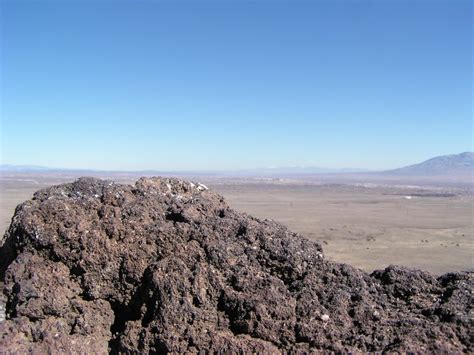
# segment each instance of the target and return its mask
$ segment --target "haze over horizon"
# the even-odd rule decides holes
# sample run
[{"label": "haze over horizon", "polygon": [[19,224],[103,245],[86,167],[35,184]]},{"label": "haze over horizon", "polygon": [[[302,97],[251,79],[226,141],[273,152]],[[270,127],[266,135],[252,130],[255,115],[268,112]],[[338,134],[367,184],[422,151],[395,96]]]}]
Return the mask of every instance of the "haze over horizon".
[{"label": "haze over horizon", "polygon": [[244,2],[133,1],[111,2],[2,1],[0,5],[1,54],[1,140],[0,163],[9,164],[107,170],[223,170],[297,166],[383,170],[414,164],[436,156],[472,151],[472,3],[468,1],[419,1],[352,2],[308,1]]}]

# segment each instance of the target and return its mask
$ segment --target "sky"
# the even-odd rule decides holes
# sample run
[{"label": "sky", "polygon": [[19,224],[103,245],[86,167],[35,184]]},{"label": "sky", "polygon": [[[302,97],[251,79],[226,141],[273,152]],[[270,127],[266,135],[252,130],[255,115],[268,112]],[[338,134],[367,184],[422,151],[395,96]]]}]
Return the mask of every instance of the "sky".
[{"label": "sky", "polygon": [[117,170],[222,170],[264,167],[313,166],[333,168],[387,169],[412,164],[435,156],[473,150],[472,92],[472,2],[463,0],[301,1],[265,0],[243,1],[131,1],[91,0],[44,1],[0,0],[0,116],[0,163],[70,168]]}]

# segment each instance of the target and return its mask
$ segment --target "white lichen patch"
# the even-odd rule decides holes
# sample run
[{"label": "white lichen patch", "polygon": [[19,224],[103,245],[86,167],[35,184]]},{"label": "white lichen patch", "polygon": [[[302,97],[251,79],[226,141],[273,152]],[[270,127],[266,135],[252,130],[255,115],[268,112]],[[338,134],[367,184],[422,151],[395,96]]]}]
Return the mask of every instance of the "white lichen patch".
[{"label": "white lichen patch", "polygon": [[5,307],[4,303],[0,300],[0,323],[4,321],[5,321],[6,318]]},{"label": "white lichen patch", "polygon": [[197,189],[200,191],[209,190],[207,186],[201,183],[198,183],[198,185]]}]

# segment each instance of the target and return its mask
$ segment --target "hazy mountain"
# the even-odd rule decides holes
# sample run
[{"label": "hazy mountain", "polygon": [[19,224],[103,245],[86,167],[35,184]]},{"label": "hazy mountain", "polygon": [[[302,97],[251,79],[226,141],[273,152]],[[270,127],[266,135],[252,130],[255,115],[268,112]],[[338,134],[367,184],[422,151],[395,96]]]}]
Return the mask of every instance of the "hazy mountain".
[{"label": "hazy mountain", "polygon": [[0,171],[17,172],[34,172],[49,171],[54,170],[54,169],[47,167],[31,165],[20,165],[4,164],[0,164]]},{"label": "hazy mountain", "polygon": [[184,171],[149,170],[135,171],[108,171],[81,169],[64,169],[30,165],[12,165],[6,164],[0,165],[0,172],[15,172],[19,173],[38,172],[67,172],[71,173],[75,172],[79,173],[127,173],[131,174],[156,175],[170,174],[178,176],[195,175],[253,177],[303,176],[308,175],[324,175],[345,176],[349,174],[353,174],[370,177],[376,176],[382,176],[405,177],[409,178],[416,177],[447,177],[451,178],[472,176],[474,169],[474,152],[465,152],[460,154],[447,155],[435,157],[420,163],[396,169],[378,172],[370,171],[365,169],[347,168],[298,167],[265,167],[252,169],[230,170]]},{"label": "hazy mountain", "polygon": [[154,174],[197,175],[209,175],[256,176],[273,176],[282,175],[305,174],[343,173],[367,172],[368,170],[364,169],[350,168],[342,168],[304,167],[267,167],[250,169],[230,170],[150,170],[130,171],[108,170],[84,169],[71,169],[55,168],[30,165],[22,165],[0,164],[0,171],[17,172],[64,172],[107,172],[140,173],[147,175]]},{"label": "hazy mountain", "polygon": [[233,173],[234,175],[251,176],[269,176],[292,175],[317,174],[329,174],[346,173],[367,172],[367,169],[347,168],[339,168],[309,167],[264,167],[262,168],[248,169],[231,171],[226,173]]},{"label": "hazy mountain", "polygon": [[472,175],[474,170],[474,152],[464,152],[464,153],[441,156],[435,157],[417,164],[392,170],[386,171],[384,173],[392,175],[409,176],[461,176]]}]

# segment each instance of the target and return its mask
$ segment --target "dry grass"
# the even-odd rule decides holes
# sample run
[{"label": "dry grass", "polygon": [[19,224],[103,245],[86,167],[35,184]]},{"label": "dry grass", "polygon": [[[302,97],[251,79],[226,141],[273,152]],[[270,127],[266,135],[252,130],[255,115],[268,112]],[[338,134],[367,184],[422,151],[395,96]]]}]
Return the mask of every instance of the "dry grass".
[{"label": "dry grass", "polygon": [[351,264],[368,271],[394,264],[427,270],[436,273],[467,269],[473,266],[474,247],[473,230],[473,198],[464,196],[438,197],[427,197],[415,196],[410,199],[405,198],[411,191],[397,188],[367,188],[346,186],[244,185],[224,185],[214,187],[225,196],[232,207],[261,218],[269,218],[283,223],[293,230],[322,243],[327,258]]}]

